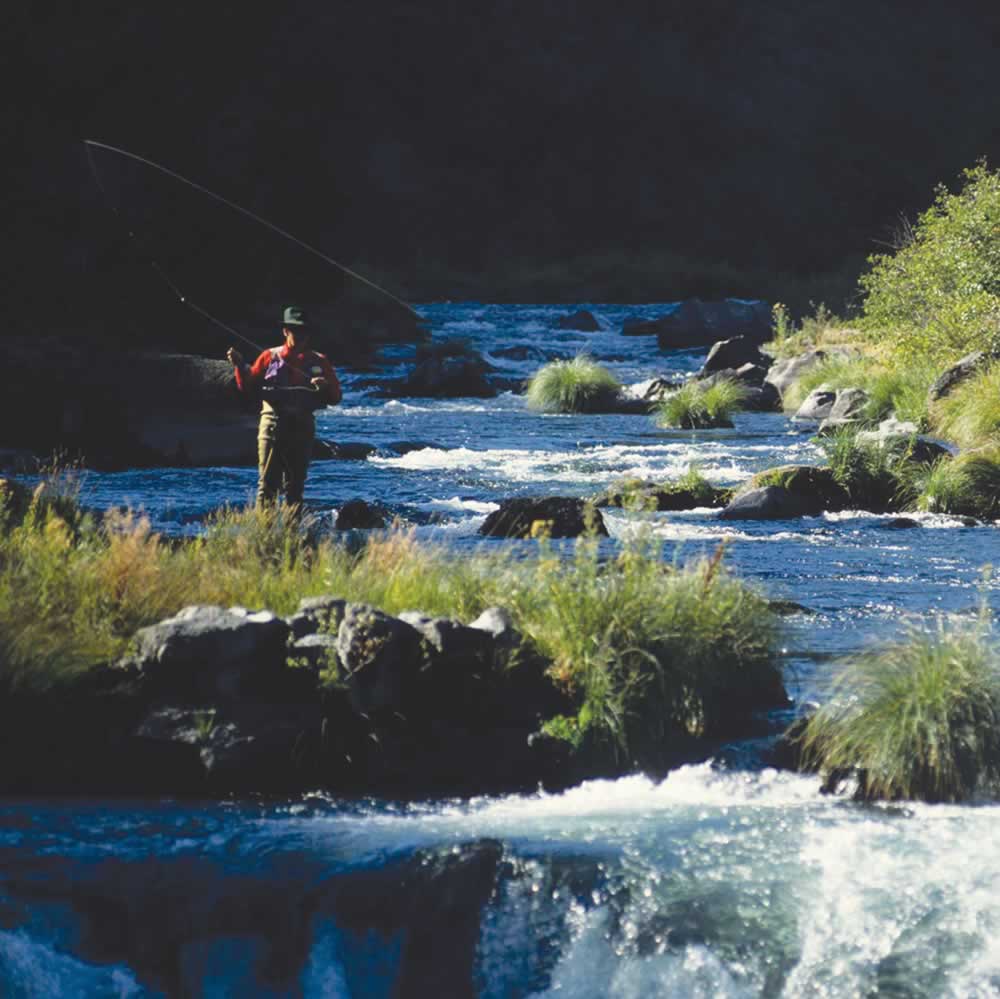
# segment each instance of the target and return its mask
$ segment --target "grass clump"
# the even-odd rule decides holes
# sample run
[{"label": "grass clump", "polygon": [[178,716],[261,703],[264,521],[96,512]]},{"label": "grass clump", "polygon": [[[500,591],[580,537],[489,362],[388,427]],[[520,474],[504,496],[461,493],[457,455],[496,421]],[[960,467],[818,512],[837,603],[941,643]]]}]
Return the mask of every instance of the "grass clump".
[{"label": "grass clump", "polygon": [[943,458],[923,470],[921,479],[914,484],[918,492],[915,506],[924,511],[972,517],[983,520],[991,520],[1000,516],[1000,460],[997,455],[967,453],[954,458]]},{"label": "grass clump", "polygon": [[721,379],[707,386],[691,381],[661,401],[657,408],[657,423],[664,427],[686,429],[700,429],[731,426],[731,417],[741,406],[747,395],[746,387],[730,379]]},{"label": "grass clump", "polygon": [[857,335],[848,328],[844,320],[835,315],[822,303],[818,305],[810,303],[814,310],[813,315],[803,316],[797,328],[788,305],[778,301],[772,307],[772,318],[773,338],[763,346],[768,354],[776,358],[792,357],[820,347],[839,346]]},{"label": "grass clump", "polygon": [[612,404],[621,390],[621,385],[609,371],[585,355],[579,355],[568,361],[556,361],[546,365],[533,375],[528,384],[526,394],[529,407],[542,412],[571,413],[599,412]]},{"label": "grass clump", "polygon": [[745,715],[748,705],[760,704],[781,687],[774,661],[775,619],[763,597],[728,574],[721,564],[722,554],[680,568],[663,562],[658,548],[647,538],[638,538],[611,562],[601,562],[595,540],[581,538],[568,565],[545,553],[526,579],[510,588],[510,601],[520,628],[552,663],[553,679],[577,697],[581,706],[576,718],[559,720],[550,731],[576,742],[589,735],[611,741],[619,753],[641,762],[651,762],[679,735],[710,735],[723,731],[733,715]]},{"label": "grass clump", "polygon": [[993,364],[958,385],[935,405],[931,417],[934,430],[963,447],[975,447],[987,444],[1000,445],[1000,364]]},{"label": "grass clump", "polygon": [[1000,663],[985,614],[973,623],[940,623],[934,631],[912,631],[901,640],[846,661],[836,680],[833,699],[810,719],[803,734],[804,760],[827,775],[831,785],[852,772],[858,776],[857,798],[866,799],[915,799],[933,802],[966,800],[981,786],[1000,783]]},{"label": "grass clump", "polygon": [[843,489],[851,503],[874,512],[903,508],[911,504],[919,487],[915,484],[916,466],[909,459],[911,442],[903,438],[882,444],[859,440],[856,429],[848,427],[817,438],[835,482]]}]

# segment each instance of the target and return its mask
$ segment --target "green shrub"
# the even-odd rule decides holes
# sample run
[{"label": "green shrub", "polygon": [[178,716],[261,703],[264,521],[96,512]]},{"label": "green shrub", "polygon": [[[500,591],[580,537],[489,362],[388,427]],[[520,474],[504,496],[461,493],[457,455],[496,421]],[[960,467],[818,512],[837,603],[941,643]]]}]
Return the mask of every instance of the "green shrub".
[{"label": "green shrub", "polygon": [[1000,663],[984,616],[972,624],[940,624],[936,631],[914,631],[901,640],[846,661],[836,680],[833,698],[808,721],[803,738],[805,761],[834,779],[853,771],[859,777],[858,797],[868,799],[918,799],[928,801],[955,801],[969,798],[980,784],[996,784],[1000,778]]},{"label": "green shrub", "polygon": [[530,379],[526,392],[528,405],[533,409],[546,412],[579,413],[600,411],[610,405],[621,390],[621,385],[610,372],[585,355],[579,355],[569,361],[555,361],[543,367]]},{"label": "green shrub", "polygon": [[954,194],[939,186],[933,205],[920,216],[908,239],[893,253],[869,257],[870,271],[859,280],[864,297],[862,326],[888,341],[898,352],[939,359],[953,359],[975,349],[993,350],[1000,339],[1000,176],[982,163],[964,173],[962,189]]},{"label": "green shrub", "polygon": [[721,379],[706,387],[695,381],[690,381],[660,402],[657,408],[657,420],[660,426],[684,429],[699,429],[731,425],[731,417],[741,406],[747,395],[746,387],[730,379]]},{"label": "green shrub", "polygon": [[942,458],[926,469],[915,487],[919,490],[916,502],[917,508],[925,511],[975,517],[986,521],[1000,517],[1000,462],[994,457],[977,454],[964,454],[954,458]]},{"label": "green shrub", "polygon": [[974,447],[992,442],[1000,442],[1000,364],[994,364],[962,382],[935,405],[931,420],[936,431],[963,447]]},{"label": "green shrub", "polygon": [[554,680],[578,696],[581,708],[572,727],[577,739],[586,733],[612,741],[622,754],[649,760],[681,734],[706,735],[722,730],[731,712],[744,713],[748,704],[759,703],[780,686],[780,676],[774,664],[775,618],[763,597],[732,577],[721,567],[721,550],[715,557],[680,568],[662,563],[658,546],[640,537],[610,563],[601,562],[595,539],[580,539],[568,565],[544,552],[540,561],[506,590],[519,627],[552,662]]}]

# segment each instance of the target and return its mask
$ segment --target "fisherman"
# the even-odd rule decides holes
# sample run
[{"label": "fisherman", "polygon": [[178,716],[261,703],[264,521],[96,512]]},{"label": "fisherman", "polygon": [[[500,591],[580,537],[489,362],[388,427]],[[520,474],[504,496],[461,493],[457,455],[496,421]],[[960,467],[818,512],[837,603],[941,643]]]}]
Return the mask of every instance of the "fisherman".
[{"label": "fisherman", "polygon": [[284,309],[282,329],[285,344],[262,352],[250,367],[237,349],[229,348],[226,357],[233,365],[237,386],[242,393],[260,393],[262,400],[258,437],[259,480],[257,494],[258,507],[273,505],[280,491],[290,505],[300,509],[314,438],[314,410],[340,403],[342,393],[336,374],[325,356],[310,349],[309,325],[304,310],[293,305]]}]

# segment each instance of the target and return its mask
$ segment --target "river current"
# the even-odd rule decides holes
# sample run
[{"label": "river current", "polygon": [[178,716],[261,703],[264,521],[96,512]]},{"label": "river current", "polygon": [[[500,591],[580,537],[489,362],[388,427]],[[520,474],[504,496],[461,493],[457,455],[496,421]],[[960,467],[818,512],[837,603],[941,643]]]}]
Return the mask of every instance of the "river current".
[{"label": "river current", "polygon": [[[819,795],[818,779],[763,768],[755,745],[729,747],[715,763],[681,768],[659,784],[642,777],[590,782],[565,793],[426,803],[344,802],[319,794],[288,801],[0,801],[0,996],[142,996],[172,993],[213,996],[384,996],[422,993],[399,979],[407,953],[403,930],[345,926],[329,896],[343,879],[490,840],[503,850],[496,888],[480,913],[472,947],[475,994],[483,996],[1000,996],[1000,807],[988,801],[966,806],[863,806]],[[463,549],[508,543],[478,538],[477,527],[503,497],[534,494],[589,495],[624,475],[665,480],[694,465],[712,482],[732,485],[773,464],[823,460],[809,432],[780,414],[737,414],[734,429],[694,432],[662,431],[646,416],[539,416],[512,392],[493,399],[383,400],[364,384],[374,373],[343,371],[344,403],[318,416],[318,436],[337,442],[365,441],[378,449],[366,460],[313,462],[305,498],[321,523],[354,496],[380,503],[414,526],[418,537]],[[933,614],[969,614],[982,598],[997,607],[999,542],[995,525],[967,526],[955,518],[916,514],[917,528],[893,529],[890,518],[857,511],[784,522],[723,523],[709,510],[643,515],[643,523],[664,541],[666,558],[687,559],[727,542],[727,564],[775,598],[794,601],[808,609],[785,619],[783,650],[787,683],[798,705],[827,697],[832,660]],[[697,370],[705,351],[660,352],[653,337],[623,337],[623,320],[659,316],[671,306],[591,306],[605,330],[586,334],[554,328],[565,307],[466,304],[424,306],[435,339],[464,338],[511,378],[526,378],[550,357],[587,351],[627,384]],[[167,533],[195,532],[208,511],[252,496],[256,470],[218,468],[86,473],[80,484],[85,505],[140,507]],[[94,916],[80,897],[128,898],[128,926],[107,925],[130,946],[94,943]],[[188,927],[172,947],[170,975],[157,977],[141,959],[165,932],[156,917],[177,909]],[[262,891],[274,903],[274,922],[214,918],[222,904],[259,906]],[[298,912],[298,959],[276,971],[272,959],[288,931],[286,910]],[[375,380],[404,372],[414,351],[393,347]],[[609,511],[610,551],[637,525],[634,517]],[[536,348],[531,361],[504,356],[514,347]]]}]

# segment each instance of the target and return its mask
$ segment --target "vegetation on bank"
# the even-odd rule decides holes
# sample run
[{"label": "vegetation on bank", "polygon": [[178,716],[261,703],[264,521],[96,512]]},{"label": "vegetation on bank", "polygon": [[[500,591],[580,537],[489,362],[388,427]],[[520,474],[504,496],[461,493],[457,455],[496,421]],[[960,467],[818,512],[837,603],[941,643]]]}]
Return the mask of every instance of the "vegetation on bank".
[{"label": "vegetation on bank", "polygon": [[533,409],[544,412],[561,413],[577,413],[598,412],[611,405],[621,390],[621,385],[607,369],[598,364],[585,354],[581,354],[568,361],[555,361],[546,365],[533,375],[528,384],[526,394],[528,405]]},{"label": "vegetation on bank", "polygon": [[701,429],[731,425],[731,417],[741,406],[747,395],[746,387],[731,379],[720,379],[708,385],[693,381],[689,381],[679,389],[664,398],[658,405],[656,411],[658,424],[663,427],[685,429]]},{"label": "vegetation on bank", "polygon": [[48,691],[122,655],[135,631],[194,603],[264,607],[287,616],[306,595],[333,594],[395,613],[408,609],[469,621],[491,604],[507,606],[525,639],[552,662],[552,679],[574,695],[579,714],[554,723],[558,733],[577,743],[591,737],[610,740],[625,753],[672,733],[709,734],[718,729],[733,703],[743,709],[758,691],[780,689],[780,675],[773,662],[774,618],[761,595],[726,573],[720,558],[684,566],[664,562],[660,548],[645,538],[626,545],[616,559],[604,560],[596,538],[580,538],[568,563],[543,541],[534,559],[483,554],[472,557],[418,544],[408,532],[374,535],[359,552],[329,540],[312,541],[281,505],[270,511],[225,510],[210,518],[202,535],[181,542],[162,539],[140,515],[112,512],[99,519],[80,510],[69,495],[51,482],[42,484],[21,510],[6,501],[0,507],[5,526],[0,542],[0,691],[8,693]]},{"label": "vegetation on bank", "polygon": [[856,797],[869,800],[917,799],[931,802],[967,800],[978,789],[1000,786],[1000,657],[991,631],[989,611],[985,609],[974,622],[941,621],[934,630],[914,630],[900,640],[847,660],[835,681],[833,697],[809,719],[802,736],[804,762],[825,774],[830,787],[851,776],[857,779]]},{"label": "vegetation on bank", "polygon": [[852,330],[820,306],[815,316],[794,324],[787,309],[779,303],[774,310],[775,337],[768,348],[778,356],[789,356],[816,348],[827,349],[831,355],[803,375],[783,396],[785,409],[795,409],[812,390],[824,384],[833,389],[855,387],[864,389],[871,398],[863,416],[875,422],[892,414],[966,447],[1000,444],[1000,364],[987,365],[936,403],[928,400],[928,390],[935,377],[961,357],[976,350],[994,358],[1000,350],[1000,174],[981,163],[964,172],[957,192],[939,186],[933,204],[912,224],[902,223],[891,251],[870,256],[868,271],[860,278],[861,304]]}]

